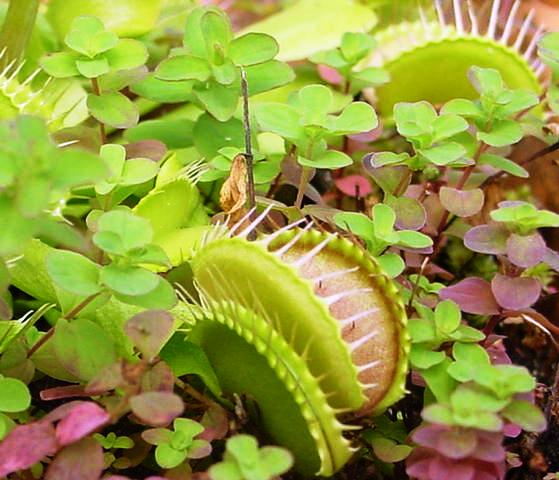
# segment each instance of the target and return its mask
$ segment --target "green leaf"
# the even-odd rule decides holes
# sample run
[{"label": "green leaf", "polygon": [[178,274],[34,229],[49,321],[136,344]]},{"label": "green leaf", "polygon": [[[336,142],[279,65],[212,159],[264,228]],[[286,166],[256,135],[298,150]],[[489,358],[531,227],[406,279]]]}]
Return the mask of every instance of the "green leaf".
[{"label": "green leaf", "polygon": [[422,414],[423,419],[431,423],[443,425],[454,425],[454,420],[451,409],[448,406],[440,404],[432,404],[427,406],[423,409]]},{"label": "green leaf", "polygon": [[528,178],[529,176],[528,171],[518,164],[501,156],[493,154],[485,153],[480,156],[478,163],[480,165],[489,165],[497,169],[505,172],[511,175],[516,176],[522,178]]},{"label": "green leaf", "polygon": [[119,293],[114,293],[117,299],[124,303],[141,307],[147,309],[156,309],[171,310],[177,303],[177,297],[173,288],[168,281],[158,276],[159,282],[155,288],[146,294],[134,296],[130,295],[126,295]]},{"label": "green leaf", "polygon": [[118,71],[132,69],[139,67],[145,64],[148,58],[148,52],[146,47],[141,41],[130,39],[121,39],[116,46],[108,51],[104,55],[108,62],[112,71]]},{"label": "green leaf", "polygon": [[457,329],[461,321],[461,313],[459,307],[452,300],[444,300],[438,304],[435,310],[435,324],[438,331],[445,335],[452,333]]},{"label": "green leaf", "polygon": [[348,212],[343,212],[341,213],[337,213],[334,217],[335,224],[340,228],[350,231],[359,237],[366,240],[372,239],[374,228],[372,220],[362,213]]},{"label": "green leaf", "polygon": [[303,135],[303,130],[300,124],[300,116],[296,109],[289,105],[277,103],[263,103],[254,105],[253,111],[262,130],[274,133],[288,140],[295,141]]},{"label": "green leaf", "polygon": [[335,169],[346,167],[353,164],[353,160],[346,154],[342,152],[334,150],[328,150],[311,161],[300,156],[298,158],[298,163],[303,166],[314,168]]},{"label": "green leaf", "polygon": [[385,70],[380,68],[374,67],[369,67],[357,72],[353,72],[350,78],[352,82],[361,82],[365,84],[365,86],[376,86],[384,84],[389,82],[390,78],[389,73]]},{"label": "green leaf", "polygon": [[219,121],[224,122],[231,118],[238,106],[240,90],[235,86],[228,87],[211,80],[201,86],[197,86],[193,90],[195,97],[203,104],[207,111]]},{"label": "green leaf", "polygon": [[428,160],[433,163],[440,166],[445,166],[458,160],[466,154],[466,149],[461,144],[454,142],[448,142],[441,145],[427,149],[422,149],[418,151]]},{"label": "green leaf", "polygon": [[76,66],[76,58],[73,54],[65,52],[58,53],[55,53],[43,56],[40,62],[42,68],[50,75],[56,78],[67,78],[79,75],[80,73]]},{"label": "green leaf", "polygon": [[438,401],[448,403],[452,393],[455,390],[458,383],[448,374],[447,369],[451,362],[447,357],[444,361],[428,369],[422,371],[421,374],[430,390]]},{"label": "green leaf", "polygon": [[329,130],[336,135],[345,135],[354,133],[358,133],[370,131],[378,126],[378,120],[375,111],[368,103],[362,102],[354,102],[347,106],[338,117],[332,117],[327,125]]},{"label": "green leaf", "polygon": [[[143,247],[152,242],[153,237],[153,233],[151,225],[149,221],[141,217],[137,216],[126,210],[115,210],[104,214],[97,220],[97,226],[98,232],[110,232],[116,234],[121,240],[124,247],[127,251],[140,247]],[[95,234],[93,239],[95,243]]]},{"label": "green leaf", "polygon": [[103,328],[93,321],[83,318],[78,318],[69,322],[62,318],[57,322],[53,339],[55,353],[58,360],[67,371],[81,380],[89,381],[105,368],[114,363],[117,357],[113,343]]},{"label": "green leaf", "polygon": [[390,278],[395,278],[399,276],[405,269],[405,263],[401,256],[395,253],[389,252],[379,257],[376,257],[376,259],[384,273]]},{"label": "green leaf", "polygon": [[[437,117],[437,112],[431,104],[425,101],[414,103],[399,103],[394,106],[394,117],[400,133],[405,136],[415,136],[416,133],[422,133],[436,121]],[[413,130],[408,129],[413,126]]]},{"label": "green leaf", "polygon": [[396,216],[392,208],[385,204],[379,203],[374,206],[372,211],[374,232],[376,237],[383,239],[389,237],[393,233]]},{"label": "green leaf", "polygon": [[279,50],[279,46],[274,38],[266,34],[258,33],[248,33],[233,40],[230,45],[229,56],[235,64],[244,66],[253,65],[265,62],[274,58],[277,54]]},{"label": "green leaf", "polygon": [[480,212],[483,207],[485,199],[484,192],[479,188],[468,190],[459,190],[454,188],[443,186],[439,191],[439,196],[442,206],[448,210],[451,213],[460,217],[470,217]]},{"label": "green leaf", "polygon": [[171,469],[176,467],[182,463],[187,457],[187,450],[178,450],[174,449],[171,445],[164,443],[159,445],[158,445],[155,451],[155,458],[158,465],[163,468],[167,469]]},{"label": "green leaf", "polygon": [[495,97],[503,91],[505,87],[502,77],[499,71],[491,68],[482,68],[475,66],[470,69],[468,75],[474,87],[480,94]]},{"label": "green leaf", "polygon": [[411,248],[416,248],[420,249],[429,247],[433,245],[433,240],[428,236],[420,232],[409,230],[402,230],[397,232],[397,241],[398,245],[399,245]]},{"label": "green leaf", "polygon": [[410,361],[412,365],[416,368],[421,369],[427,369],[432,367],[442,362],[446,357],[445,352],[432,351],[424,346],[415,344],[412,347],[410,354]]},{"label": "green leaf", "polygon": [[316,85],[307,85],[300,90],[297,96],[298,103],[297,106],[302,113],[303,111],[303,125],[323,125],[327,114],[331,108],[333,97],[331,90],[327,87],[323,85]]},{"label": "green leaf", "polygon": [[515,400],[505,407],[505,409],[500,413],[509,421],[518,425],[526,431],[535,432],[541,432],[545,430],[547,422],[541,410],[531,403],[523,400]]},{"label": "green leaf", "polygon": [[220,397],[222,392],[216,375],[205,353],[201,347],[186,340],[183,335],[177,333],[168,341],[159,354],[160,358],[166,362],[172,370],[176,377],[181,377],[188,374],[197,375],[216,397]]},{"label": "green leaf", "polygon": [[237,68],[231,60],[225,59],[223,62],[217,65],[213,64],[211,66],[211,70],[213,77],[217,83],[223,85],[228,86],[232,84],[239,78],[239,73]]},{"label": "green leaf", "polygon": [[216,46],[226,49],[229,45],[233,36],[229,19],[226,14],[218,10],[207,10],[200,19],[200,28],[206,43],[207,53],[210,57],[214,54]]},{"label": "green leaf", "polygon": [[177,103],[193,100],[192,89],[194,81],[164,81],[156,78],[154,74],[150,74],[138,82],[134,83],[130,86],[131,91],[136,94],[147,99],[160,103]]},{"label": "green leaf", "polygon": [[76,17],[72,24],[71,29],[65,38],[66,45],[72,49],[82,54],[91,58],[98,54],[106,51],[114,47],[118,42],[118,36],[112,32],[106,31],[104,25],[98,18],[91,16]]},{"label": "green leaf", "polygon": [[458,98],[451,100],[442,107],[441,112],[442,115],[452,114],[459,115],[467,118],[471,118],[480,119],[484,117],[484,113],[478,104],[471,100],[463,99]]},{"label": "green leaf", "polygon": [[101,270],[100,277],[101,282],[109,288],[123,295],[132,296],[140,296],[148,293],[154,290],[159,285],[159,277],[154,273],[139,267],[111,264],[105,267]]},{"label": "green leaf", "polygon": [[0,412],[12,413],[25,411],[31,405],[31,396],[27,387],[23,382],[15,378],[4,377],[0,376]]},{"label": "green leaf", "polygon": [[443,114],[436,119],[433,123],[433,128],[435,133],[433,141],[436,142],[447,139],[455,135],[468,129],[468,122],[458,115],[450,114]]},{"label": "green leaf", "polygon": [[66,149],[57,152],[56,162],[52,167],[51,172],[52,186],[57,189],[63,189],[93,183],[105,177],[108,173],[105,165],[98,156],[84,150],[76,149]]},{"label": "green leaf", "polygon": [[411,446],[398,444],[393,440],[383,437],[377,433],[369,440],[373,448],[373,452],[377,458],[386,463],[396,463],[402,461],[409,456],[413,449]]},{"label": "green leaf", "polygon": [[154,75],[159,79],[173,81],[180,80],[191,80],[206,81],[211,76],[211,70],[209,65],[205,59],[203,59],[189,55],[182,55],[171,57],[163,61],[157,68]]},{"label": "green leaf", "polygon": [[155,177],[159,170],[158,165],[150,159],[139,158],[135,159],[129,159],[124,164],[120,185],[134,185],[141,184]]},{"label": "green leaf", "polygon": [[82,255],[72,252],[60,250],[53,250],[47,255],[46,264],[48,273],[52,280],[61,288],[75,294],[86,296],[90,296],[100,292],[102,288],[99,280],[100,266],[94,263]]},{"label": "green leaf", "polygon": [[109,72],[110,70],[109,64],[106,58],[102,57],[97,57],[99,58],[84,60],[76,60],[75,64],[77,69],[81,75],[87,78],[97,78]]},{"label": "green leaf", "polygon": [[355,32],[346,32],[342,37],[340,46],[340,50],[344,57],[349,63],[354,64],[361,60],[363,58],[375,47],[376,43],[374,37],[365,33]]},{"label": "green leaf", "polygon": [[101,95],[89,94],[87,100],[87,106],[92,116],[104,124],[117,128],[130,128],[137,124],[139,119],[139,114],[137,106],[128,98],[124,95],[118,92],[109,92]]},{"label": "green leaf", "polygon": [[480,140],[493,147],[502,147],[514,144],[521,140],[523,136],[523,131],[520,124],[512,120],[505,119],[496,121],[489,132],[478,132],[477,135],[478,140]]},{"label": "green leaf", "polygon": [[257,95],[257,94],[268,91],[287,84],[291,82],[295,79],[295,74],[293,70],[288,64],[276,60],[272,60],[267,62],[247,67],[245,69],[247,79],[249,96]]}]

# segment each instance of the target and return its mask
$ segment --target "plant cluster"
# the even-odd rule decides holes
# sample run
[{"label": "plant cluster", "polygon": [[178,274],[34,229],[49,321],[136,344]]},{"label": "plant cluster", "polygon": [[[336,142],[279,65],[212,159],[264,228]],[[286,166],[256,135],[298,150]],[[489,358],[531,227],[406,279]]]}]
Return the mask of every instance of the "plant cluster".
[{"label": "plant cluster", "polygon": [[[330,43],[303,43],[306,61],[287,65],[290,38],[237,30],[226,13],[213,6],[186,7],[178,0],[161,7],[161,21],[138,35],[132,22],[111,26],[101,10],[64,21],[55,0],[46,12],[60,38],[36,58],[45,74],[88,92],[82,100],[90,119],[71,130],[57,130],[49,118],[16,113],[0,124],[0,478],[88,479],[273,480],[293,469],[305,472],[304,458],[316,456],[323,472],[354,478],[503,479],[507,471],[536,469],[530,455],[545,456],[546,426],[553,422],[559,384],[542,375],[540,353],[531,351],[529,338],[551,351],[559,330],[538,304],[556,292],[559,257],[548,234],[559,226],[559,215],[519,190],[495,200],[488,191],[504,177],[529,182],[530,161],[513,161],[522,139],[530,135],[551,144],[539,154],[556,150],[553,118],[559,114],[559,34],[548,34],[538,43],[539,59],[550,68],[549,88],[538,92],[506,85],[507,68],[468,67],[470,98],[398,102],[388,116],[376,115],[375,100],[391,82],[388,70],[371,62],[385,37],[368,34],[370,18]],[[380,360],[394,352],[398,371],[390,373]],[[314,317],[302,315],[299,303],[311,298]],[[355,354],[364,344],[374,350],[374,361]],[[284,427],[291,422],[309,427],[289,436]],[[358,311],[365,302],[389,303],[389,307]],[[559,465],[549,464],[539,470],[550,478]],[[347,11],[357,23],[364,6]],[[282,391],[276,401],[257,392]],[[409,366],[405,396],[397,401]],[[234,391],[250,383],[254,391]],[[269,434],[279,446],[267,446]]]}]

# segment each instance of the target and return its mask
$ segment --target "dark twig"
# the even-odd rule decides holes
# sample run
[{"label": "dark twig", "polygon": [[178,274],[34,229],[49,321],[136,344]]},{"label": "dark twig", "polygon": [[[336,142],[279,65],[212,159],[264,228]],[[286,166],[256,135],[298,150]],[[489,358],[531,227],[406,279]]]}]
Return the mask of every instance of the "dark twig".
[{"label": "dark twig", "polygon": [[256,198],[254,181],[253,162],[252,144],[250,123],[249,100],[248,84],[245,70],[241,66],[241,82],[243,102],[243,124],[245,136],[245,154],[247,170],[249,209],[255,208],[256,203],[255,197]]}]

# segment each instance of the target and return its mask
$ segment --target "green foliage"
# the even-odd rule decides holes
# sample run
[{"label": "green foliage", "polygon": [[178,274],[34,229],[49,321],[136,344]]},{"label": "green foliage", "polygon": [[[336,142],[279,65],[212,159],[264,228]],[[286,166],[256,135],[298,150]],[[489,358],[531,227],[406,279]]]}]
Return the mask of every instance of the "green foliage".
[{"label": "green foliage", "polygon": [[106,173],[106,168],[101,160],[96,156],[87,152],[69,148],[59,149],[50,140],[48,130],[43,120],[34,117],[22,116],[13,121],[0,123],[0,136],[2,140],[0,148],[0,214],[3,226],[0,233],[0,256],[11,256],[19,253],[24,245],[34,236],[43,234],[67,240],[73,238],[67,226],[58,222],[59,208],[64,204],[70,188],[101,180]]},{"label": "green foliage", "polygon": [[173,423],[173,431],[161,428],[148,430],[143,432],[142,436],[147,442],[157,446],[155,452],[155,458],[159,466],[166,469],[170,469],[176,467],[182,463],[187,459],[197,459],[207,456],[211,451],[211,447],[208,441],[195,438],[204,431],[204,426],[193,420],[185,418],[176,418]]},{"label": "green foliage", "polygon": [[332,169],[344,167],[353,164],[351,158],[345,153],[333,150],[328,150],[327,138],[333,136],[340,136],[363,132],[371,130],[379,124],[374,110],[369,104],[362,102],[355,102],[346,106],[339,115],[331,114],[333,106],[333,97],[330,89],[322,85],[308,85],[300,90],[293,98],[289,104],[269,103],[256,104],[255,113],[256,119],[263,130],[277,134],[296,146],[298,154],[297,160],[300,165],[306,167]]},{"label": "green foliage", "polygon": [[373,36],[365,33],[354,32],[347,32],[342,36],[340,46],[336,48],[316,53],[309,58],[314,63],[328,66],[336,70],[343,79],[342,88],[344,92],[354,95],[364,88],[377,86],[388,82],[389,78],[388,74],[384,69],[373,67],[361,67],[362,60],[369,56],[376,46],[376,42]]},{"label": "green foliage", "polygon": [[255,438],[249,435],[237,435],[227,440],[223,461],[212,466],[208,472],[212,480],[271,480],[275,477],[287,471],[291,466],[293,462],[291,455],[286,450],[276,447],[264,447],[259,449],[257,441]]},{"label": "green foliage", "polygon": [[[249,33],[233,39],[232,26],[227,16],[216,8],[199,8],[192,9],[187,19],[184,37],[184,47],[178,50],[169,58],[163,61],[156,69],[155,78],[162,81],[186,83],[196,101],[219,121],[227,121],[235,112],[241,92],[241,69],[245,69],[247,76],[251,77],[250,84],[266,82],[268,77],[275,77],[270,84],[270,89],[293,80],[293,72],[272,59],[278,54],[278,46],[275,40],[267,34]],[[155,83],[152,88],[146,84],[146,88],[156,90],[162,85]],[[261,92],[269,89],[261,86]]]},{"label": "green foliage", "polygon": [[44,57],[41,62],[43,69],[52,76],[58,78],[64,78],[76,76],[82,76],[86,78],[97,78],[110,72],[132,69],[142,65],[146,62],[148,54],[144,45],[137,40],[121,39],[114,33],[105,29],[103,22],[94,17],[83,16],[75,19],[69,32],[66,36],[64,42],[71,52],[61,52]]},{"label": "green foliage", "polygon": [[[15,378],[4,377],[0,375],[0,412],[11,413],[25,411],[31,404],[31,396],[27,387],[23,382]],[[2,432],[0,427],[0,439],[2,436]]]},{"label": "green foliage", "polygon": [[539,210],[532,204],[525,202],[507,202],[502,204],[498,209],[492,211],[490,215],[493,220],[500,223],[504,223],[507,228],[511,231],[525,235],[531,233],[540,228],[549,227],[559,227],[559,215],[553,212],[545,210]]},{"label": "green foliage", "polygon": [[363,214],[346,212],[336,214],[335,219],[336,225],[353,233],[366,242],[368,251],[377,258],[388,275],[392,277],[398,276],[404,269],[404,263],[392,253],[384,253],[386,249],[392,246],[421,249],[431,247],[433,243],[431,238],[422,233],[411,230],[395,230],[396,215],[393,209],[385,204],[376,204],[372,210],[372,219]]}]

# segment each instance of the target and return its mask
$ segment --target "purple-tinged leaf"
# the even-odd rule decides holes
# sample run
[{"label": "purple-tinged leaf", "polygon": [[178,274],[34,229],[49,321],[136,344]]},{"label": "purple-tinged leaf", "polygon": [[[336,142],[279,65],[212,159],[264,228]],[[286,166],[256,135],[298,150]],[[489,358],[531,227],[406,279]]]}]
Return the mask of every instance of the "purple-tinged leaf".
[{"label": "purple-tinged leaf", "polygon": [[338,178],[335,182],[336,187],[343,193],[348,196],[355,197],[365,197],[371,193],[372,189],[370,183],[364,176],[360,175],[350,175],[339,179]]},{"label": "purple-tinged leaf", "polygon": [[144,374],[141,381],[141,386],[142,392],[155,391],[168,392],[172,392],[174,387],[175,377],[170,367],[164,362],[160,361]]},{"label": "purple-tinged leaf", "polygon": [[85,438],[80,441],[64,448],[56,457],[50,465],[45,475],[45,480],[73,480],[77,479],[84,480],[98,480],[104,468],[104,460],[102,447],[97,441],[92,438]]},{"label": "purple-tinged leaf", "polygon": [[537,301],[540,295],[541,289],[541,285],[539,281],[534,278],[526,277],[513,277],[497,274],[492,281],[491,286],[492,291],[498,303],[502,308],[515,311],[524,309],[529,307]]},{"label": "purple-tinged leaf", "polygon": [[386,203],[393,208],[396,215],[396,221],[395,225],[398,229],[419,231],[425,225],[427,216],[426,211],[422,204],[414,198],[404,197],[393,197],[388,201]]},{"label": "purple-tinged leaf", "polygon": [[529,268],[542,262],[546,254],[547,248],[545,242],[539,233],[536,232],[530,235],[525,235],[511,234],[508,239],[507,244],[507,255],[509,260],[514,264],[523,268]]},{"label": "purple-tinged leaf", "polygon": [[136,347],[146,359],[151,359],[157,355],[172,333],[174,320],[171,314],[163,310],[149,310],[140,313],[132,317],[125,325],[125,332],[132,341]]},{"label": "purple-tinged leaf", "polygon": [[0,478],[4,477],[13,472],[27,469],[47,456],[55,454],[59,447],[56,440],[54,428],[51,423],[43,421],[32,423],[15,427],[0,443]]},{"label": "purple-tinged leaf", "polygon": [[163,142],[156,140],[141,140],[136,142],[130,143],[124,146],[126,153],[126,159],[147,158],[155,162],[160,162],[166,154],[167,150],[166,146]]},{"label": "purple-tinged leaf", "polygon": [[124,379],[122,375],[122,365],[120,361],[103,368],[88,384],[85,389],[89,394],[98,394],[113,390],[124,383]]},{"label": "purple-tinged leaf", "polygon": [[458,429],[458,430],[441,425],[429,424],[424,424],[413,432],[413,440],[420,445],[438,450],[447,457],[454,459],[461,459],[467,457],[475,450],[477,443],[477,436],[475,430]]},{"label": "purple-tinged leaf", "polygon": [[68,415],[59,422],[56,428],[56,437],[61,445],[69,445],[96,431],[109,421],[110,416],[103,408],[92,402],[81,402],[72,408]]},{"label": "purple-tinged leaf", "polygon": [[394,194],[398,188],[405,192],[411,180],[410,170],[406,166],[388,167],[383,167],[377,168],[370,165],[369,162],[363,161],[364,168],[368,174],[372,177],[375,182],[385,193]]},{"label": "purple-tinged leaf", "polygon": [[488,462],[502,462],[506,456],[505,450],[502,445],[502,437],[500,433],[490,432],[485,432],[478,429],[477,434],[478,440],[476,449],[472,456],[477,459]]},{"label": "purple-tinged leaf", "polygon": [[440,298],[444,300],[449,299],[457,303],[463,312],[481,315],[491,315],[499,313],[499,306],[491,290],[491,285],[486,281],[477,277],[471,277],[463,280],[454,285],[442,289],[439,293]]},{"label": "purple-tinged leaf", "polygon": [[55,387],[49,389],[41,390],[40,393],[40,399],[47,401],[54,400],[65,399],[73,397],[89,397],[82,385],[67,385],[63,386]]},{"label": "purple-tinged leaf", "polygon": [[478,188],[470,190],[460,190],[449,187],[441,187],[439,194],[440,200],[443,206],[451,213],[460,217],[469,217],[478,213],[482,208],[484,204],[484,194],[482,190]]},{"label": "purple-tinged leaf", "polygon": [[381,136],[384,130],[383,126],[380,122],[379,125],[375,128],[366,132],[362,132],[357,134],[353,134],[348,136],[350,139],[357,142],[366,143],[372,142],[378,140]]},{"label": "purple-tinged leaf", "polygon": [[471,228],[464,236],[464,243],[467,248],[475,252],[498,255],[506,253],[507,249],[507,243],[509,232],[501,226],[495,225],[482,225]]},{"label": "purple-tinged leaf", "polygon": [[132,397],[130,401],[130,406],[134,414],[144,423],[151,426],[165,426],[183,413],[184,409],[184,405],[181,398],[175,394],[166,392],[148,392]]},{"label": "purple-tinged leaf", "polygon": [[173,438],[173,431],[163,428],[152,428],[154,429],[149,429],[142,432],[141,435],[144,441],[152,445],[158,445],[164,443],[170,443]]},{"label": "purple-tinged leaf", "polygon": [[204,414],[201,420],[201,424],[206,428],[203,432],[196,437],[199,439],[206,440],[210,442],[214,440],[225,438],[229,429],[229,419],[226,410],[218,404],[213,403]]},{"label": "purple-tinged leaf", "polygon": [[327,65],[319,64],[317,66],[317,70],[321,78],[327,82],[334,85],[338,85],[342,83],[343,77],[339,74],[337,70]]},{"label": "purple-tinged leaf", "polygon": [[543,261],[551,268],[557,272],[559,272],[559,254],[553,250],[549,248],[547,248],[544,257]]}]

